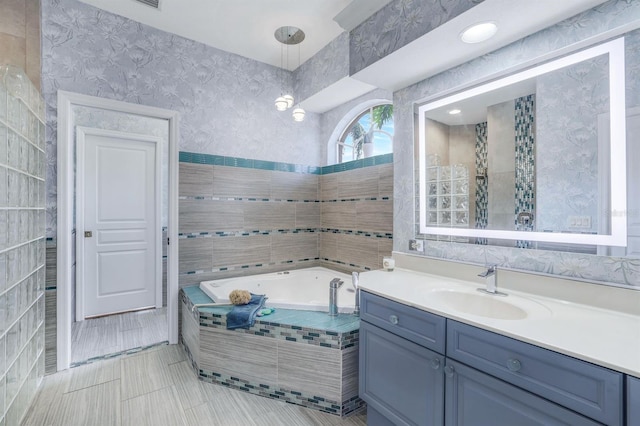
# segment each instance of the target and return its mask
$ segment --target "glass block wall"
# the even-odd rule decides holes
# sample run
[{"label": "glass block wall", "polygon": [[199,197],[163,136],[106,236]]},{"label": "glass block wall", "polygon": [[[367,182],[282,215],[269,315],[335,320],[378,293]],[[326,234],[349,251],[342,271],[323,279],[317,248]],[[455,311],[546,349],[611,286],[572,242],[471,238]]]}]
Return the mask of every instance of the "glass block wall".
[{"label": "glass block wall", "polygon": [[45,254],[45,181],[44,104],[43,99],[22,70],[9,66],[0,66],[0,426],[19,424],[30,404],[44,373],[44,308]]}]

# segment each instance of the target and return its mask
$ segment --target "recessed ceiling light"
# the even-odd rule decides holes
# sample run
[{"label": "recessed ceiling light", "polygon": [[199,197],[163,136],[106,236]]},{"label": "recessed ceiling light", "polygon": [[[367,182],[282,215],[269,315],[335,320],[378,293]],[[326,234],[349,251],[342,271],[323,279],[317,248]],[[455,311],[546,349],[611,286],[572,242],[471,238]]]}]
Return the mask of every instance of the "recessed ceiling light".
[{"label": "recessed ceiling light", "polygon": [[461,110],[459,109],[453,109],[447,112],[451,115],[456,115],[461,113]]},{"label": "recessed ceiling light", "polygon": [[497,32],[498,28],[496,22],[481,22],[473,25],[467,28],[460,34],[460,38],[463,42],[472,44],[475,43],[479,43],[487,40],[494,36]]}]

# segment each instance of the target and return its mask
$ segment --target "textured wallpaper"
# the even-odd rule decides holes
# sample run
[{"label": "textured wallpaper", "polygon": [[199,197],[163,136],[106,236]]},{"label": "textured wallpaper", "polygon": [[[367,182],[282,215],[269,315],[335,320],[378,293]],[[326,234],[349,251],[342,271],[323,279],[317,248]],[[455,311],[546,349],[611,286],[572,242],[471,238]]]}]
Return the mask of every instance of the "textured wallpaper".
[{"label": "textured wallpaper", "polygon": [[[625,0],[613,0],[599,6],[498,50],[456,67],[394,93],[394,116],[395,128],[394,151],[394,250],[407,252],[407,241],[415,236],[414,189],[414,104],[422,100],[435,97],[451,88],[470,84],[508,70],[514,70],[550,53],[566,47],[628,25],[640,19],[640,2]],[[583,279],[627,285],[640,286],[640,260],[632,259],[537,250],[530,250],[429,241],[426,245],[425,255],[441,258],[479,263],[495,263],[502,266]],[[627,77],[626,82],[628,108],[640,103],[640,30],[626,34]]]},{"label": "textured wallpaper", "polygon": [[[58,0],[43,2],[43,78],[45,98],[49,107],[48,114],[49,126],[55,123],[55,92],[59,89],[180,111],[180,150],[241,157],[250,156],[267,160],[319,164],[319,151],[316,137],[319,117],[310,112],[303,123],[294,122],[290,113],[276,111],[272,101],[280,94],[281,72],[274,67],[161,31],[73,0]],[[47,138],[55,147],[55,137],[52,131]],[[291,79],[291,73],[284,72],[285,78]]]},{"label": "textured wallpaper", "polygon": [[391,2],[350,32],[349,49],[349,68],[350,74],[354,74],[397,50],[482,2],[484,0],[396,0]]},{"label": "textured wallpaper", "polygon": [[[609,62],[607,57],[598,57],[540,76],[537,81],[536,134],[538,169],[536,184],[538,209],[536,228],[540,231],[566,231],[597,232],[603,211],[599,211],[598,182],[598,116],[609,112]],[[570,227],[568,216],[589,216],[591,226],[577,229]],[[636,64],[640,58],[630,58]]]}]

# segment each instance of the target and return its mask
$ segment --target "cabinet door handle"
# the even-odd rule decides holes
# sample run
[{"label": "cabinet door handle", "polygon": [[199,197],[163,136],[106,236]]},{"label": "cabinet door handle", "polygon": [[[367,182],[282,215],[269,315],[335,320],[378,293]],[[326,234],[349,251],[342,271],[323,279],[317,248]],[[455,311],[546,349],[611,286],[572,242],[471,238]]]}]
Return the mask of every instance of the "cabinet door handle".
[{"label": "cabinet door handle", "polygon": [[521,370],[521,363],[518,359],[510,358],[507,361],[507,367],[510,371],[515,372],[517,372]]},{"label": "cabinet door handle", "polygon": [[395,315],[390,315],[389,320],[391,324],[397,325],[399,322],[399,318]]},{"label": "cabinet door handle", "polygon": [[439,358],[433,358],[431,361],[431,366],[434,370],[438,370],[440,367],[441,363]]},{"label": "cabinet door handle", "polygon": [[449,377],[453,377],[455,372],[454,366],[448,365],[444,367],[444,371],[447,376]]}]

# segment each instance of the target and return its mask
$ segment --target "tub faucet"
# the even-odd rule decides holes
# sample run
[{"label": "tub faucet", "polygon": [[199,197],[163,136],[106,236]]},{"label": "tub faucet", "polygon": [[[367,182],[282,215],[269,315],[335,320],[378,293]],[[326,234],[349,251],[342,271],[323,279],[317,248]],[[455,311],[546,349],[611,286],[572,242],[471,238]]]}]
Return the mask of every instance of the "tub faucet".
[{"label": "tub faucet", "polygon": [[360,316],[360,300],[359,277],[359,273],[357,272],[352,272],[352,285],[354,289],[355,293],[355,305],[353,314],[356,316]]},{"label": "tub faucet", "polygon": [[497,291],[497,273],[498,269],[497,265],[490,265],[487,270],[477,275],[480,277],[485,278],[486,284],[486,288],[478,288],[477,290],[488,294],[502,296],[507,296],[507,294]]},{"label": "tub faucet", "polygon": [[330,284],[329,307],[329,316],[338,316],[338,297],[337,293],[339,288],[345,283],[339,278],[335,278],[331,280]]}]

